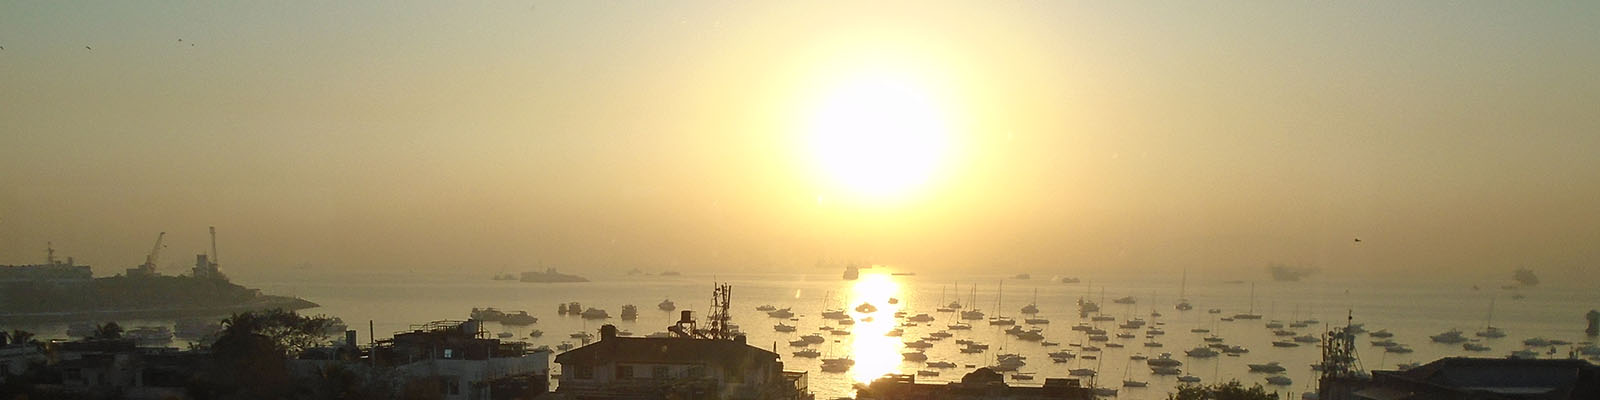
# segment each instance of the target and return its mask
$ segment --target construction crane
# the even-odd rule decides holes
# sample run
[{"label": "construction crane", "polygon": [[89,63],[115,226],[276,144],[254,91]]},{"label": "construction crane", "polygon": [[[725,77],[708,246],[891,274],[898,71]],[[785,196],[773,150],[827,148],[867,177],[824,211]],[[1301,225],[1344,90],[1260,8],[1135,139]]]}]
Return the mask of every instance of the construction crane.
[{"label": "construction crane", "polygon": [[140,266],[141,272],[152,274],[154,274],[155,271],[159,262],[160,251],[164,246],[163,244],[165,232],[160,232],[156,241],[150,252],[147,255],[146,262]]}]

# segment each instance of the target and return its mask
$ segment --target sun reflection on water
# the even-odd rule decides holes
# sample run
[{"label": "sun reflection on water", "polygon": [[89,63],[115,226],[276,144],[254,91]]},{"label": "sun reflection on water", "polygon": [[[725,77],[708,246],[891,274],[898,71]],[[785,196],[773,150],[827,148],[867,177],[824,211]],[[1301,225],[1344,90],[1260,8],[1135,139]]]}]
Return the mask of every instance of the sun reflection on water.
[{"label": "sun reflection on water", "polygon": [[[864,271],[854,285],[848,306],[851,315],[857,322],[854,327],[851,342],[851,356],[856,362],[850,372],[853,379],[859,382],[866,383],[887,373],[897,373],[902,360],[901,354],[903,343],[900,337],[884,336],[897,327],[898,320],[894,317],[904,303],[900,293],[900,286],[888,272],[877,271],[869,272]],[[877,309],[866,313],[858,309],[863,303]]]}]

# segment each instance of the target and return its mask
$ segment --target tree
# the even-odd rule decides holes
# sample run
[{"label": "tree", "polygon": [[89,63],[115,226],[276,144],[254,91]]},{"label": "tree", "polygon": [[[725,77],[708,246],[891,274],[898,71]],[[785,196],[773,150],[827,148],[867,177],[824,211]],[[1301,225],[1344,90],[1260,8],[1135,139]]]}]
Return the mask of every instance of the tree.
[{"label": "tree", "polygon": [[121,339],[124,332],[123,328],[115,322],[109,322],[105,324],[96,326],[91,339],[106,340],[114,340]]},{"label": "tree", "polygon": [[19,329],[14,329],[8,334],[0,331],[0,336],[6,337],[5,343],[15,344],[34,343],[33,339],[35,336],[33,333]]},{"label": "tree", "polygon": [[223,329],[216,342],[220,344],[227,340],[237,340],[245,336],[258,335],[263,336],[285,356],[297,355],[305,349],[321,345],[327,340],[326,332],[333,322],[330,318],[321,315],[313,316],[302,316],[292,310],[274,309],[268,311],[236,313],[222,321]]},{"label": "tree", "polygon": [[1276,393],[1268,394],[1259,383],[1247,389],[1237,379],[1228,382],[1210,385],[1184,385],[1179,387],[1177,393],[1169,395],[1168,400],[1275,400],[1279,397]]},{"label": "tree", "polygon": [[238,313],[223,320],[223,329],[211,346],[212,354],[211,367],[196,376],[190,387],[190,395],[197,398],[271,399],[288,397],[298,388],[290,375],[287,361],[307,348],[322,344],[331,320],[323,316],[302,316],[292,311],[276,309],[266,311]]}]

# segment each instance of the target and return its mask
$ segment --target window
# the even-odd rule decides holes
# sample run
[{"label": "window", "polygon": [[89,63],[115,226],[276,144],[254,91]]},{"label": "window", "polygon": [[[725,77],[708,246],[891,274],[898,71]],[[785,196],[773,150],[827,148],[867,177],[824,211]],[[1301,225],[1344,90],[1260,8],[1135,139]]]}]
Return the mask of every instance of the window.
[{"label": "window", "polygon": [[652,368],[652,378],[657,379],[666,379],[670,377],[669,367],[663,366],[657,366]]},{"label": "window", "polygon": [[453,349],[447,349],[449,348],[445,349],[444,348],[443,356],[446,360],[452,358],[453,354]]},{"label": "window", "polygon": [[616,367],[616,375],[617,379],[633,379],[634,375],[633,366],[621,365]]},{"label": "window", "polygon": [[703,366],[693,366],[688,369],[688,376],[694,378],[701,378],[706,376],[705,370]]},{"label": "window", "polygon": [[594,367],[579,365],[581,366],[574,366],[573,370],[573,374],[576,379],[594,379]]}]

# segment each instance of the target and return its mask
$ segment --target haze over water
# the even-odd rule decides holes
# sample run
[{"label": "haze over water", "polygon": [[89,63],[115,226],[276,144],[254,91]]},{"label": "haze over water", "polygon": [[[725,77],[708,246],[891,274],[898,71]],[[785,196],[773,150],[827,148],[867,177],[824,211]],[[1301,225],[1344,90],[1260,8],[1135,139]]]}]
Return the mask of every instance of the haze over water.
[{"label": "haze over water", "polygon": [[[1152,296],[1168,327],[1163,351],[1177,353],[1198,343],[1187,329],[1210,323],[1203,309],[1247,309],[1248,282],[1258,282],[1255,311],[1287,321],[1296,309],[1330,323],[1349,310],[1372,328],[1389,328],[1417,351],[1403,357],[1364,352],[1369,367],[1459,353],[1459,347],[1429,347],[1425,335],[1483,326],[1491,298],[1508,344],[1536,335],[1571,338],[1584,311],[1600,307],[1600,112],[1600,3],[1495,2],[1363,4],[952,2],[798,3],[424,2],[344,1],[330,4],[82,2],[0,2],[0,264],[42,263],[47,244],[107,277],[142,262],[158,232],[168,232],[160,273],[177,274],[209,246],[204,226],[217,226],[221,268],[243,285],[309,299],[355,326],[371,319],[381,336],[433,319],[463,319],[472,306],[526,309],[540,317],[547,345],[590,326],[549,313],[557,302],[578,301],[618,312],[625,302],[642,307],[644,318],[625,327],[646,335],[671,321],[650,307],[666,296],[701,311],[714,279],[735,284],[735,317],[756,343],[787,342],[753,306],[795,306],[802,334],[811,332],[829,291],[845,306],[897,293],[911,311],[931,312],[941,286],[978,284],[978,303],[989,305],[1002,278],[1027,271],[1035,279],[1006,284],[1004,311],[1016,311],[1037,287],[1052,339],[1074,337],[1072,303],[1085,289],[1045,279],[1070,275],[1106,286],[1110,297]],[[1244,361],[1282,360],[1300,387],[1315,348],[1274,350],[1258,320],[1220,328],[1253,352],[1216,362],[1212,369],[1242,377]],[[813,375],[823,396],[844,395],[849,380],[915,367],[859,352],[884,325],[865,324],[824,352],[857,354],[860,369],[846,375]],[[488,281],[488,275],[548,268],[591,277],[593,284],[541,285]],[[859,290],[834,265],[875,264],[918,273]],[[1515,302],[1500,287],[1522,266],[1545,280]],[[1319,270],[1301,283],[1269,283],[1272,263]],[[1052,365],[1037,345],[1021,345],[1043,379],[1081,365]],[[1183,314],[1171,308],[1183,270],[1197,309]],[[631,269],[683,271],[686,277],[663,280],[622,276]],[[1119,380],[1128,358],[1119,352],[1096,366]],[[970,334],[999,348],[1005,336],[979,325]],[[1133,342],[1120,352],[1156,353]],[[1118,319],[1135,311],[1105,304]],[[1496,343],[1494,356],[1517,347]]]}]

